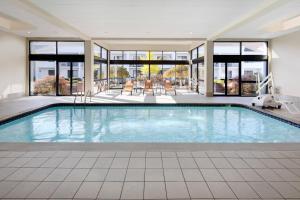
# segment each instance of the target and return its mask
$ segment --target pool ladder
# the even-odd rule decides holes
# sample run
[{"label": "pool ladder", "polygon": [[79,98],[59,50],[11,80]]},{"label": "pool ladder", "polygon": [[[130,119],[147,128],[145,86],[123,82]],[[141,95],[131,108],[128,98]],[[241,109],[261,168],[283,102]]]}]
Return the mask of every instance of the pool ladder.
[{"label": "pool ladder", "polygon": [[[87,99],[88,96],[90,98],[90,102],[92,102],[92,94],[91,90],[88,90],[86,94],[84,94],[84,102],[86,105]],[[76,94],[74,98],[73,106],[74,104],[75,106],[77,98],[78,94]],[[80,94],[80,100],[82,103],[82,94]]]}]

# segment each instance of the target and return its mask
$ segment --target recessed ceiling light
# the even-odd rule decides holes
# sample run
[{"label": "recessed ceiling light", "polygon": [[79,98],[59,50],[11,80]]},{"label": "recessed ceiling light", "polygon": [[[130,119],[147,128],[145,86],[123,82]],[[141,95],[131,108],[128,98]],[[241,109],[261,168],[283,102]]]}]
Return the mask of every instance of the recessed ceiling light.
[{"label": "recessed ceiling light", "polygon": [[27,34],[31,34],[30,30],[29,32],[28,30]]},{"label": "recessed ceiling light", "polygon": [[193,32],[190,32],[190,34],[193,34]]}]

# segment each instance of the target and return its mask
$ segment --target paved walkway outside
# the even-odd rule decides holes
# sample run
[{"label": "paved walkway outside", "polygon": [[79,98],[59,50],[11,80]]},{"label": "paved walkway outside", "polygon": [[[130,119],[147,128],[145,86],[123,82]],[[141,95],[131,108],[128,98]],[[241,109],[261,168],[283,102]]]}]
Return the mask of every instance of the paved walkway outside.
[{"label": "paved walkway outside", "polygon": [[300,151],[208,151],[186,152],[130,152],[64,151],[16,152],[0,151],[0,198],[21,199],[105,199],[300,199]]}]

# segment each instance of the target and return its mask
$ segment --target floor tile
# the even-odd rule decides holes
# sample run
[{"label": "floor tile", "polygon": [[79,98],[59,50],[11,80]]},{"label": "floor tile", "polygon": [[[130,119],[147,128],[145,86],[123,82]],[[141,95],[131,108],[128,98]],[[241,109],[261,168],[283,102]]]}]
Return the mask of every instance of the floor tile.
[{"label": "floor tile", "polygon": [[176,152],[178,158],[179,157],[192,157],[192,156],[191,152]]},{"label": "floor tile", "polygon": [[64,157],[64,158],[69,156],[71,153],[70,151],[58,151],[52,156],[57,158],[58,157]]},{"label": "floor tile", "polygon": [[190,198],[185,182],[166,182],[166,186],[167,196],[168,199],[181,199]]},{"label": "floor tile", "polygon": [[95,181],[100,182],[104,181],[106,176],[108,172],[108,169],[91,169],[85,179],[85,181]]},{"label": "floor tile", "polygon": [[82,156],[86,153],[83,151],[71,151],[71,154],[70,152],[69,157],[74,157],[79,158],[84,157]]},{"label": "floor tile", "polygon": [[9,163],[13,162],[16,158],[0,158],[0,167],[6,167]]},{"label": "floor tile", "polygon": [[191,152],[193,157],[195,158],[198,157],[204,157],[202,158],[207,157],[208,157],[208,156],[205,151],[193,151],[195,152]]},{"label": "floor tile", "polygon": [[300,192],[297,190],[292,186],[289,183],[285,182],[269,182],[270,185],[274,188],[285,198],[298,198],[299,200],[300,196]]},{"label": "floor tile", "polygon": [[98,158],[95,164],[94,163],[94,168],[110,168],[111,164],[113,160],[113,158]]},{"label": "floor tile", "polygon": [[99,157],[104,158],[111,158],[115,157],[116,152],[110,151],[104,151],[103,153],[102,151]]},{"label": "floor tile", "polygon": [[53,157],[49,158],[46,162],[43,163],[41,167],[50,168],[55,168],[59,166],[64,160],[66,158],[62,157]]},{"label": "floor tile", "polygon": [[162,157],[165,158],[173,158],[177,157],[177,154],[174,152],[162,152]]},{"label": "floor tile", "polygon": [[33,172],[35,171],[35,168],[19,168],[19,169],[6,178],[6,180],[17,181],[21,181],[23,180]]},{"label": "floor tile", "polygon": [[23,166],[24,167],[39,167],[49,159],[47,158],[35,158],[33,159],[32,159]]},{"label": "floor tile", "polygon": [[186,182],[190,196],[192,197],[190,198],[213,198],[213,197],[206,183],[207,182]]},{"label": "floor tile", "polygon": [[154,158],[154,157],[158,158],[161,157],[161,152],[146,152],[146,157],[150,158],[150,157]]},{"label": "floor tile", "polygon": [[259,197],[253,189],[245,182],[228,182],[228,184],[233,191],[236,196],[240,199],[241,198],[249,199],[253,198],[254,199],[259,198]]},{"label": "floor tile", "polygon": [[50,198],[52,194],[53,194],[60,184],[60,182],[43,182],[27,197],[32,199],[41,198]]},{"label": "floor tile", "polygon": [[124,181],[126,173],[126,169],[110,169],[108,172],[107,176],[106,177],[106,181]]},{"label": "floor tile", "polygon": [[223,151],[220,153],[222,153],[224,157],[229,158],[239,158],[239,155],[234,151]]},{"label": "floor tile", "polygon": [[96,161],[96,158],[81,158],[81,159],[77,164],[75,168],[92,168],[94,165]]},{"label": "floor tile", "polygon": [[276,159],[260,159],[261,162],[268,168],[274,168],[278,169],[280,168],[284,168],[284,166],[279,163]]},{"label": "floor tile", "polygon": [[262,177],[257,174],[256,171],[255,171],[252,169],[237,169],[237,170],[246,181],[264,181]]},{"label": "floor tile", "polygon": [[41,182],[20,182],[17,186],[6,195],[5,198],[23,198],[28,196],[40,183]]},{"label": "floor tile", "polygon": [[217,169],[218,168],[232,168],[232,167],[228,161],[224,158],[211,158],[211,160]]},{"label": "floor tile", "polygon": [[209,186],[210,190],[212,193],[214,198],[235,198],[235,196],[234,194],[228,185],[224,182],[207,182],[208,186]]},{"label": "floor tile", "polygon": [[300,181],[300,177],[296,175],[287,169],[273,169],[273,171],[277,174],[285,181]]},{"label": "floor tile", "polygon": [[292,169],[293,168],[300,168],[300,164],[299,166],[297,163],[290,159],[277,159],[278,162],[285,167],[288,168]]},{"label": "floor tile", "polygon": [[146,162],[145,158],[132,158],[131,156],[129,163],[128,168],[145,168]]},{"label": "floor tile", "polygon": [[111,168],[127,168],[129,160],[129,158],[114,158],[114,159],[112,163]]},{"label": "floor tile", "polygon": [[12,190],[18,183],[19,182],[11,181],[3,181],[5,182],[0,182],[0,198],[4,197],[4,196]]},{"label": "floor tile", "polygon": [[86,177],[89,172],[89,169],[73,169],[66,178],[65,181],[83,181]]},{"label": "floor tile", "polygon": [[144,182],[124,182],[124,183],[121,195],[121,199],[143,199],[144,186]]},{"label": "floor tile", "polygon": [[0,181],[4,180],[4,179],[13,173],[17,170],[19,169],[17,168],[0,168]]},{"label": "floor tile", "polygon": [[126,175],[125,181],[144,181],[145,173],[145,169],[128,169]]},{"label": "floor tile", "polygon": [[44,180],[47,181],[62,181],[66,178],[69,173],[70,173],[71,169],[56,169]]},{"label": "floor tile", "polygon": [[59,168],[74,168],[79,161],[81,159],[77,157],[70,157],[69,159],[69,157],[65,159],[58,167]]},{"label": "floor tile", "polygon": [[186,181],[204,181],[204,180],[199,170],[200,169],[182,169],[183,174],[185,182]]},{"label": "floor tile", "polygon": [[166,199],[166,195],[165,184],[164,182],[145,182],[144,197],[144,199]]},{"label": "floor tile", "polygon": [[195,160],[199,168],[215,168],[214,164],[212,162],[209,158],[195,158]]},{"label": "floor tile", "polygon": [[80,187],[75,196],[75,198],[82,199],[96,199],[99,191],[102,185],[102,182],[83,182]]},{"label": "floor tile", "polygon": [[163,166],[163,168],[174,168],[172,169],[176,168],[180,168],[179,163],[177,158],[162,158]]},{"label": "floor tile", "polygon": [[244,160],[248,165],[249,166],[252,168],[258,169],[261,168],[266,168],[266,166],[258,159],[254,159],[250,158],[252,159],[244,159]]},{"label": "floor tile", "polygon": [[179,169],[164,169],[164,173],[165,181],[184,181],[182,173],[183,172]]},{"label": "floor tile", "polygon": [[163,169],[146,169],[145,172],[145,181],[155,181],[157,182],[164,181]]},{"label": "floor tile", "polygon": [[218,171],[219,170],[213,169],[202,169],[200,170],[203,176],[206,181],[224,181],[224,180]]},{"label": "floor tile", "polygon": [[51,157],[52,156],[57,152],[53,151],[40,151],[39,154],[38,154],[35,156],[36,158],[41,157]]},{"label": "floor tile", "polygon": [[264,180],[269,181],[282,181],[284,180],[271,169],[257,169],[255,170]]},{"label": "floor tile", "polygon": [[213,158],[222,158],[223,156],[221,152],[219,151],[206,151],[206,155],[207,153],[208,157]]},{"label": "floor tile", "polygon": [[227,181],[244,181],[244,180],[241,175],[240,175],[236,169],[219,169],[219,171],[223,178]]},{"label": "floor tile", "polygon": [[123,151],[119,152],[116,152],[116,153],[115,157],[122,158],[129,158],[131,154],[131,152]]},{"label": "floor tile", "polygon": [[16,159],[12,162],[7,165],[9,167],[21,167],[31,160],[33,158],[21,158],[23,157],[19,158]]},{"label": "floor tile", "polygon": [[25,178],[25,180],[30,181],[42,181],[47,178],[47,176],[55,169],[51,168],[37,168],[35,171]]},{"label": "floor tile", "polygon": [[186,169],[198,168],[198,167],[196,163],[193,158],[178,158],[180,165],[181,168],[188,168]]},{"label": "floor tile", "polygon": [[252,151],[251,153],[253,154],[255,158],[267,158],[268,157],[266,153],[262,151]]},{"label": "floor tile", "polygon": [[267,157],[276,158],[285,158],[285,156],[279,152],[277,151],[266,151],[265,153],[269,156]]},{"label": "floor tile", "polygon": [[104,182],[99,193],[98,198],[101,199],[105,200],[110,199],[120,199],[123,183],[124,182]]},{"label": "floor tile", "polygon": [[249,184],[256,192],[261,198],[270,199],[282,198],[279,194],[279,193],[274,190],[268,183],[264,182],[249,182]]},{"label": "floor tile", "polygon": [[242,169],[246,168],[250,168],[246,163],[246,162],[239,158],[227,158],[228,162],[229,161],[233,168]]},{"label": "floor tile", "polygon": [[89,151],[85,153],[83,157],[88,158],[96,158],[100,156],[101,152],[97,151]]},{"label": "floor tile", "polygon": [[142,158],[146,157],[146,152],[142,151],[134,151],[136,152],[131,152],[131,158],[135,158],[138,157]]},{"label": "floor tile", "polygon": [[146,158],[146,168],[162,168],[162,162],[161,158]]},{"label": "floor tile", "polygon": [[62,182],[57,189],[53,194],[51,197],[52,198],[63,198],[61,199],[69,198],[73,198],[81,184],[81,182]]}]

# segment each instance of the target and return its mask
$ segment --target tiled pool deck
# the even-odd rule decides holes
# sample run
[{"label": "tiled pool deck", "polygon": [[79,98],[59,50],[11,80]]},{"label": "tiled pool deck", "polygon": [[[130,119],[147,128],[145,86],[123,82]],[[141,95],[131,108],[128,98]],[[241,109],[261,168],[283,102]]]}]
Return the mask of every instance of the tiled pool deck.
[{"label": "tiled pool deck", "polygon": [[22,152],[0,151],[0,198],[5,199],[27,199],[131,199],[300,199],[300,151],[217,151],[151,152],[136,151],[132,152],[121,151],[117,152],[107,151],[36,151]]},{"label": "tiled pool deck", "polygon": [[[0,143],[0,199],[300,199],[300,144],[294,144],[171,144],[115,143],[108,144],[49,143]],[[158,96],[120,95],[117,90],[105,93],[101,93],[92,99],[92,103],[236,103],[249,105],[252,98],[238,97],[224,97],[208,98],[192,93],[186,93],[176,96],[162,95]],[[1,101],[0,106],[0,120],[28,111],[54,103],[73,103],[74,97],[25,97],[20,99]],[[300,122],[298,116],[290,116],[283,110],[275,113]]]}]

